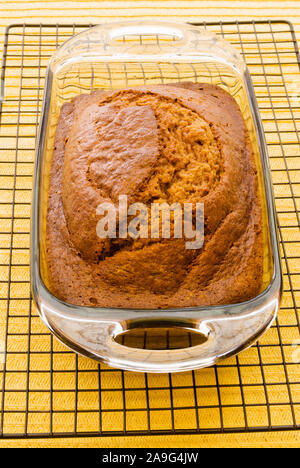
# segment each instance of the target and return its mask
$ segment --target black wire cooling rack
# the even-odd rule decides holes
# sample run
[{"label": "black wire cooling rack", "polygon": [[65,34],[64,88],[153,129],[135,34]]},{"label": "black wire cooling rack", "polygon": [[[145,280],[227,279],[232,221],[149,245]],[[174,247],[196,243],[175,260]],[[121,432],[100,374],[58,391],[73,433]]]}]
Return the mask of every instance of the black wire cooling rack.
[{"label": "black wire cooling rack", "polygon": [[209,433],[300,429],[300,335],[298,307],[300,300],[300,234],[299,230],[300,184],[299,132],[300,126],[300,97],[299,52],[292,25],[285,21],[230,22],[196,23],[223,36],[240,50],[249,67],[263,121],[270,158],[278,218],[284,276],[284,291],[282,305],[277,321],[254,347],[211,368],[180,374],[138,374],[117,370],[76,355],[54,339],[39,318],[30,296],[29,257],[30,208],[33,170],[46,67],[49,59],[57,47],[69,37],[91,25],[14,24],[8,27],[5,36],[1,81],[2,102],[0,144],[0,308],[0,437],[31,437]]}]

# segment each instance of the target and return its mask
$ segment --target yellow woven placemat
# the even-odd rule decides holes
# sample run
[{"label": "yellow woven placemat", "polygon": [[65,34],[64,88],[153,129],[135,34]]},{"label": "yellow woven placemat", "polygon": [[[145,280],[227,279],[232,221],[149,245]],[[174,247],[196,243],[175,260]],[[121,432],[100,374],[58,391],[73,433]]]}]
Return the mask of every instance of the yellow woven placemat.
[{"label": "yellow woven placemat", "polygon": [[[44,69],[55,45],[72,33],[73,28],[57,30],[42,28],[42,41],[39,41],[40,28],[17,28],[10,31],[10,47],[6,53],[5,95],[0,138],[0,288],[0,339],[4,339],[8,331],[6,364],[0,364],[0,387],[4,386],[5,399],[0,402],[2,410],[1,428],[4,434],[90,432],[110,432],[160,430],[164,431],[196,429],[225,430],[249,427],[290,427],[300,424],[300,370],[298,362],[299,320],[296,309],[300,298],[300,242],[298,213],[300,196],[300,172],[299,143],[296,132],[300,126],[300,106],[298,102],[299,70],[295,62],[294,45],[287,25],[278,25],[271,30],[267,23],[256,28],[259,47],[253,42],[253,26],[248,31],[242,26],[243,45],[253,77],[264,123],[271,161],[272,173],[282,238],[284,267],[285,292],[278,322],[260,341],[260,345],[224,362],[216,368],[186,374],[147,376],[112,370],[89,360],[76,356],[50,336],[29,300],[29,280],[28,257],[31,187],[37,122],[41,103]],[[17,9],[8,2],[0,2],[1,26],[11,21],[22,22],[26,18],[45,23],[83,21],[99,22],[102,13],[108,21],[112,16],[168,16],[171,10],[173,19],[193,20],[202,19],[201,12],[206,11],[206,20],[217,19],[217,10],[207,10],[208,2],[164,2],[157,11],[151,2],[118,2],[102,3],[79,2],[56,2],[55,20],[52,16],[54,2],[36,2],[36,14],[25,4],[20,2]],[[299,431],[260,434],[196,435],[127,437],[54,441],[44,439],[40,442],[21,442],[25,444],[47,446],[87,444],[91,446],[191,446],[300,445]],[[235,11],[233,2],[215,2],[224,20],[236,13],[236,17],[267,15],[265,10],[254,10],[256,2],[237,2]],[[285,16],[295,14],[296,2],[286,2]],[[274,16],[279,17],[283,2],[272,2]],[[227,34],[229,40],[237,41],[237,27]],[[273,46],[274,32],[280,36],[277,48]],[[3,441],[0,446],[16,443]],[[24,43],[22,35],[25,31],[27,35]]]}]

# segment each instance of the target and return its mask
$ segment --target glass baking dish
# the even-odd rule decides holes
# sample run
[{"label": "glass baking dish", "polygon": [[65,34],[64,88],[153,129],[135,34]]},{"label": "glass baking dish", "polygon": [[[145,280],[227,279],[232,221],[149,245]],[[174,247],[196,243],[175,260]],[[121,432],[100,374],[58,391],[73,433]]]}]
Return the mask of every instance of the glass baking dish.
[{"label": "glass baking dish", "polygon": [[[195,26],[160,22],[141,21],[116,23],[94,27],[69,39],[59,48],[50,61],[47,71],[36,161],[32,216],[31,255],[31,279],[33,295],[41,317],[52,332],[66,345],[77,352],[121,369],[148,372],[169,372],[184,371],[209,366],[221,359],[232,355],[251,345],[271,324],[277,313],[281,296],[282,280],[275,212],[265,139],[251,80],[246,66],[238,53],[232,46],[213,35]],[[47,289],[47,275],[45,239],[49,176],[56,128],[60,110],[63,104],[77,95],[96,89],[116,89],[147,84],[168,83],[180,81],[206,82],[220,86],[232,95],[239,105],[248,129],[253,148],[257,168],[263,212],[264,264],[263,285],[261,293],[247,302],[217,306],[157,310],[84,307],[62,302]],[[201,338],[197,344],[173,349],[146,349],[142,345],[135,347],[125,346],[120,339],[122,333],[137,329],[150,330],[159,328],[197,333]]]}]

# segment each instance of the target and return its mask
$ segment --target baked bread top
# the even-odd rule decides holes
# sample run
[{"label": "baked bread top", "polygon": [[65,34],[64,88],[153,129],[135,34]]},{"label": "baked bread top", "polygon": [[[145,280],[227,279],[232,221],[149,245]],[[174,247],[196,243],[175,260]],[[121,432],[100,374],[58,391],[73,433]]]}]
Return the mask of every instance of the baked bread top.
[{"label": "baked bread top", "polygon": [[[261,208],[258,192],[256,170],[248,135],[241,113],[234,99],[221,88],[208,84],[178,83],[177,84],[148,86],[79,96],[62,107],[57,129],[51,170],[47,220],[47,253],[49,284],[51,291],[62,300],[79,305],[94,305],[106,307],[158,308],[227,304],[245,301],[257,295],[262,287],[262,233]],[[141,202],[150,207],[151,203],[204,203],[204,246],[200,249],[186,249],[185,238],[130,238],[100,239],[97,234],[97,206],[104,202],[112,203],[117,210],[119,195],[127,195],[129,203]]]}]

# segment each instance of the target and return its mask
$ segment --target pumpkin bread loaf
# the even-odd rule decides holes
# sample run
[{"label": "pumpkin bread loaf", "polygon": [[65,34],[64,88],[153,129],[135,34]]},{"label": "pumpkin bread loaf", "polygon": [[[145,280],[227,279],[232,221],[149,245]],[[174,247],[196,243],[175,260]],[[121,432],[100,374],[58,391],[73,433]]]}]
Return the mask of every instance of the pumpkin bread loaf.
[{"label": "pumpkin bread loaf", "polygon": [[[62,300],[73,304],[90,306],[138,308],[169,308],[227,304],[245,301],[260,293],[262,285],[262,222],[256,170],[248,134],[238,105],[227,92],[216,86],[208,84],[179,83],[168,85],[156,85],[112,91],[97,91],[89,95],[80,95],[62,107],[57,129],[51,169],[47,219],[47,239],[48,285],[52,293]],[[201,249],[187,249],[184,238],[112,238],[100,239],[97,234],[97,206],[106,201],[117,207],[120,195],[127,195],[129,204],[142,201],[148,208],[153,203],[204,203],[204,243]]]}]

